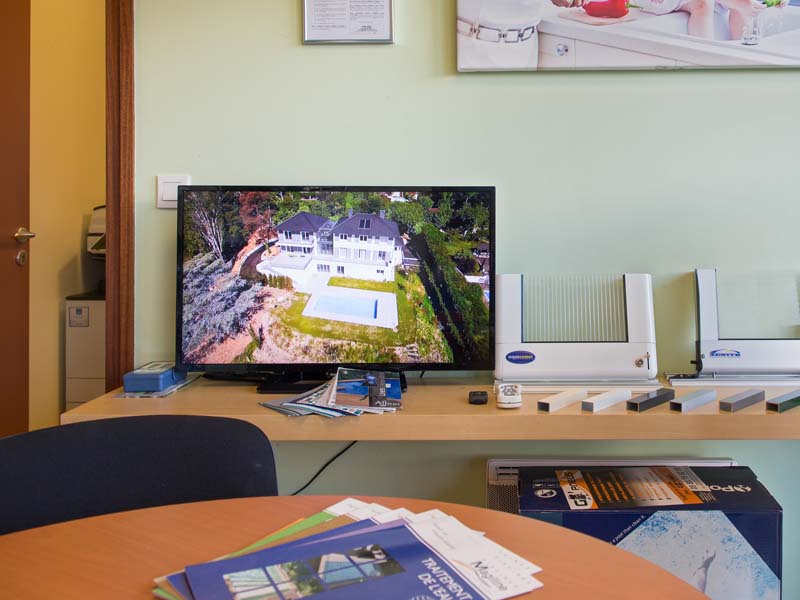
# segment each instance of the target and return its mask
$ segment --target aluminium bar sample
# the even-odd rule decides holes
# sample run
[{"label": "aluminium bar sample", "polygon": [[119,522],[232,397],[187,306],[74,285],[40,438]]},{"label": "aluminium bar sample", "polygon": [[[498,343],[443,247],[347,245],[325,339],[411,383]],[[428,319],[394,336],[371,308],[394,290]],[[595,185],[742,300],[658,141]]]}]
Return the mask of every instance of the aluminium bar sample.
[{"label": "aluminium bar sample", "polygon": [[720,410],[733,413],[753,405],[764,401],[765,397],[765,391],[757,389],[750,389],[721,400],[719,404]]},{"label": "aluminium bar sample", "polygon": [[670,410],[685,413],[707,404],[713,402],[717,399],[717,391],[712,389],[700,390],[686,394],[674,400],[670,401]]},{"label": "aluminium bar sample", "polygon": [[632,392],[628,389],[618,389],[602,393],[586,400],[582,401],[582,410],[593,412],[598,412],[620,403],[630,400],[632,396]]},{"label": "aluminium bar sample", "polygon": [[538,409],[545,412],[555,412],[565,407],[587,399],[588,393],[588,389],[575,389],[573,390],[568,390],[552,395],[537,403]]},{"label": "aluminium bar sample", "polygon": [[767,411],[782,413],[787,411],[800,405],[800,389],[796,389],[767,401],[766,406]]},{"label": "aluminium bar sample", "polygon": [[657,390],[636,396],[627,402],[627,409],[638,412],[642,412],[672,400],[676,397],[673,389],[667,388],[661,388]]}]

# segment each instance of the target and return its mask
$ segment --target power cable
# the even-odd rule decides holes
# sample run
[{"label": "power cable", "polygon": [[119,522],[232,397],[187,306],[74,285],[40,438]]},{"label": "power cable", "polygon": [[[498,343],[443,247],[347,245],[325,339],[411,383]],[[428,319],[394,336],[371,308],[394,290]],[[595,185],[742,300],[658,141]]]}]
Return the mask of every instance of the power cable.
[{"label": "power cable", "polygon": [[357,440],[354,440],[333,456],[309,479],[307,483],[290,495],[293,496],[297,495],[311,485],[324,471],[327,467],[357,443]]}]

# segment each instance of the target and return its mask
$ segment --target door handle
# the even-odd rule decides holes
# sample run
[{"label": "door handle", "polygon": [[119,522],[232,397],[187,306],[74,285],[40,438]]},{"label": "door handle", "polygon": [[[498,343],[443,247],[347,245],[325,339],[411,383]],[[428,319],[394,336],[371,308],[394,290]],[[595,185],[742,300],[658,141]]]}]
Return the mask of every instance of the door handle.
[{"label": "door handle", "polygon": [[30,239],[36,237],[35,233],[31,232],[24,227],[20,227],[13,236],[18,243],[22,244],[26,242]]}]

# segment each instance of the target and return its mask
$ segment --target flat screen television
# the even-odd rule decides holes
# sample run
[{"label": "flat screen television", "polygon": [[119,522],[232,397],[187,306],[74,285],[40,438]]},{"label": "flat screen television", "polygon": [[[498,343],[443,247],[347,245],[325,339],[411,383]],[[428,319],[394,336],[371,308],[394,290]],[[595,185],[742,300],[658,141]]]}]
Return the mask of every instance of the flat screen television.
[{"label": "flat screen television", "polygon": [[178,191],[177,312],[176,364],[179,369],[222,375],[314,379],[341,366],[394,370],[491,370],[494,365],[494,233],[495,191],[493,187],[338,187],[180,186]]}]

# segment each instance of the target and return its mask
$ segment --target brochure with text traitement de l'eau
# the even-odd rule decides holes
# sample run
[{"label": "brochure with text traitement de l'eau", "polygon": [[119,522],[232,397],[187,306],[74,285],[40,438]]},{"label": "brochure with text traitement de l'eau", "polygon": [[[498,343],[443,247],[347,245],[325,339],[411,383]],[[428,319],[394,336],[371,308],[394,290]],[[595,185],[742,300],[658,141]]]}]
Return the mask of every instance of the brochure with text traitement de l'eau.
[{"label": "brochure with text traitement de l'eau", "polygon": [[[366,589],[356,584],[367,585],[381,572],[385,578],[396,562],[408,573],[402,553],[390,559],[390,540],[383,538],[385,532],[402,525],[414,535],[412,541],[424,555],[438,557],[438,564],[428,563],[432,570],[429,575],[421,575],[418,580],[428,584],[429,592],[413,596],[452,600],[457,596],[448,586],[451,571],[475,590],[477,595],[453,585],[449,586],[461,595],[492,600],[504,600],[542,586],[534,576],[541,568],[497,544],[480,532],[471,529],[437,508],[416,514],[404,508],[390,509],[376,503],[367,503],[354,498],[346,498],[309,517],[292,522],[238,551],[215,560],[221,561],[274,548],[284,553],[303,548],[300,562],[311,568],[308,559],[330,552],[327,548],[315,548],[318,544],[338,541],[344,544],[334,552],[347,558],[349,551],[358,548],[352,543],[345,543],[346,537],[363,536],[359,547],[381,547],[373,559],[342,565],[326,560],[324,568],[317,566],[313,575],[299,578],[308,581],[303,589],[289,581],[279,570],[266,568],[299,561],[294,555],[286,561],[262,554],[256,560],[257,565],[233,563],[215,575],[205,570],[206,565],[195,565],[192,570],[203,567],[203,577],[222,578],[224,589],[207,588],[205,581],[194,581],[193,586],[200,586],[200,598],[216,597],[248,600],[270,598],[281,600],[325,594],[321,598],[330,597],[333,590],[326,588],[327,572],[337,572],[333,579],[350,573],[358,576],[349,586],[335,580],[333,589],[347,589],[359,594]],[[163,600],[195,600],[185,570],[156,578],[153,595]],[[392,580],[388,597],[402,597],[407,590],[402,576]],[[249,573],[224,579],[226,574],[238,574],[245,571]]]},{"label": "brochure with text traitement de l'eau", "polygon": [[462,574],[462,569],[451,564],[422,540],[405,521],[397,521],[381,525],[351,525],[311,538],[231,559],[187,567],[186,574],[195,600],[292,600],[313,596],[319,600],[404,599],[419,597],[442,597],[442,593],[456,600],[497,599],[510,596],[501,572],[494,573],[488,568],[469,581]]},{"label": "brochure with text traitement de l'eau", "polygon": [[486,598],[445,565],[440,557],[424,545],[402,524],[381,530],[302,545],[283,546],[228,560],[187,567],[186,572],[194,597],[198,600],[292,600],[312,596],[322,600],[351,600],[381,598],[409,598],[430,593],[433,587],[447,589],[459,600],[474,600]]}]

